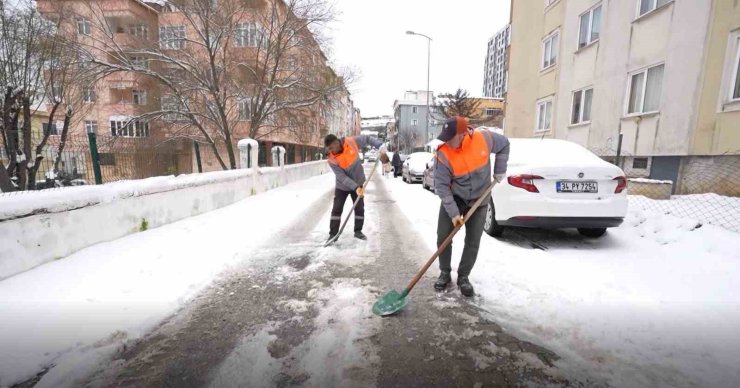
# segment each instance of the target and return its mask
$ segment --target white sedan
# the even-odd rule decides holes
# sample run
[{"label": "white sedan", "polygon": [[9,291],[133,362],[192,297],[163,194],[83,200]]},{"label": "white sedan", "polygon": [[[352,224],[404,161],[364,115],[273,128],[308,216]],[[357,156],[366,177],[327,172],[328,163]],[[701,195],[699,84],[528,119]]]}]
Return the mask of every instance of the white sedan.
[{"label": "white sedan", "polygon": [[485,222],[485,231],[492,236],[501,236],[506,226],[549,228],[577,228],[582,235],[589,237],[599,237],[605,234],[607,228],[619,226],[627,213],[627,181],[624,173],[620,168],[605,161],[576,143],[554,139],[511,139],[511,149],[506,180],[495,186]]},{"label": "white sedan", "polygon": [[422,182],[425,171],[427,167],[427,162],[433,159],[434,155],[428,152],[416,152],[411,154],[410,154],[403,164],[402,171],[402,180],[408,183]]}]

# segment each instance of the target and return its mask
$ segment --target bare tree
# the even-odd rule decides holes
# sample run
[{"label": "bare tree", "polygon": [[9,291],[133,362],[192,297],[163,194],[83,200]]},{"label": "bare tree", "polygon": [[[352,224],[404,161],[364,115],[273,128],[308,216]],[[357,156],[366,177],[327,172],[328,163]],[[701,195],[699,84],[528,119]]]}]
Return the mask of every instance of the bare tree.
[{"label": "bare tree", "polygon": [[[118,43],[98,1],[89,0],[89,8],[95,16],[94,24],[101,32],[91,45],[90,50],[97,51],[94,61],[108,75],[123,72],[135,73],[154,81],[161,90],[160,108],[141,115],[136,119],[163,121],[172,137],[185,137],[209,146],[223,170],[237,168],[235,150],[236,136],[258,139],[286,131],[299,139],[319,127],[320,119],[316,114],[327,97],[343,86],[343,79],[331,70],[316,38],[317,34],[334,15],[326,0],[219,0],[217,8],[212,0],[174,0],[165,2],[162,9],[158,42],[149,41],[127,46]],[[142,57],[148,64],[141,64]]]},{"label": "bare tree", "polygon": [[420,134],[415,131],[411,130],[403,130],[398,132],[398,136],[399,148],[404,150],[407,152],[412,152],[414,148],[421,146],[420,142],[421,138]]},{"label": "bare tree", "polygon": [[[59,109],[64,112],[64,123],[61,129],[61,140],[56,146],[57,157],[54,164],[56,173],[74,111],[81,108],[77,102],[80,95],[80,86],[87,82],[75,42],[62,32],[59,24],[42,18],[31,4],[19,4],[11,9],[5,7],[5,2],[0,2],[0,82],[3,91],[0,130],[3,150],[8,160],[7,166],[0,160],[0,191],[35,189],[37,174],[51,135],[57,134],[52,125]],[[46,122],[49,130],[42,132],[32,127],[32,119],[48,101],[50,108]]]}]

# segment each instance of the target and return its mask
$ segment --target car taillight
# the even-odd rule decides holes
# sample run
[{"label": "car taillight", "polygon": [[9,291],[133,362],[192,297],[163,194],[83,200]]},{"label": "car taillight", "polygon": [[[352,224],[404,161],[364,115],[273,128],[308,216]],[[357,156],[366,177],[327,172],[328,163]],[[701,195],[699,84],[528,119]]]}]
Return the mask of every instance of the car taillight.
[{"label": "car taillight", "polygon": [[534,175],[528,175],[516,175],[508,177],[508,183],[513,186],[521,188],[533,193],[539,193],[537,188],[534,184],[534,179],[544,179],[543,177]]},{"label": "car taillight", "polygon": [[617,181],[617,185],[615,191],[616,194],[622,193],[627,187],[627,178],[623,176],[618,177],[614,178],[615,181]]}]

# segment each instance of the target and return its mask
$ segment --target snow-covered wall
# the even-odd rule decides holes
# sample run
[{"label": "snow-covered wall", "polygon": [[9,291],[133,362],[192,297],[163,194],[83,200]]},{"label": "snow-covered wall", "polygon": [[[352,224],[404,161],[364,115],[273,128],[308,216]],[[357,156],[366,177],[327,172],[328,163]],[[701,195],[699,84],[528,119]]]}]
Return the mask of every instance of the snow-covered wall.
[{"label": "snow-covered wall", "polygon": [[223,207],[255,194],[306,178],[328,172],[329,168],[325,160],[281,167],[236,170],[125,181],[96,186],[84,186],[0,195],[0,280],[34,267],[66,256],[82,248],[105,241],[109,241],[144,229],[156,227]]}]

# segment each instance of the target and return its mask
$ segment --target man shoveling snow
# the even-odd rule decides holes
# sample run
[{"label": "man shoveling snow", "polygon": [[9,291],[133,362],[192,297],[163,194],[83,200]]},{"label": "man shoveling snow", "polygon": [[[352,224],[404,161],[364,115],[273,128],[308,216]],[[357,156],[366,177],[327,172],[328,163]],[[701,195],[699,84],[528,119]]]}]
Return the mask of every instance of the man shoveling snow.
[{"label": "man shoveling snow", "polygon": [[366,179],[359,155],[361,149],[368,146],[379,148],[381,155],[386,155],[386,149],[381,140],[365,135],[343,138],[339,139],[334,134],[330,134],[325,137],[324,141],[328,151],[328,162],[336,177],[334,201],[330,221],[330,235],[328,241],[332,240],[339,232],[342,211],[348,195],[355,201],[359,200],[355,208],[354,237],[365,241],[366,237],[362,232],[364,221],[364,190],[363,185]]}]

